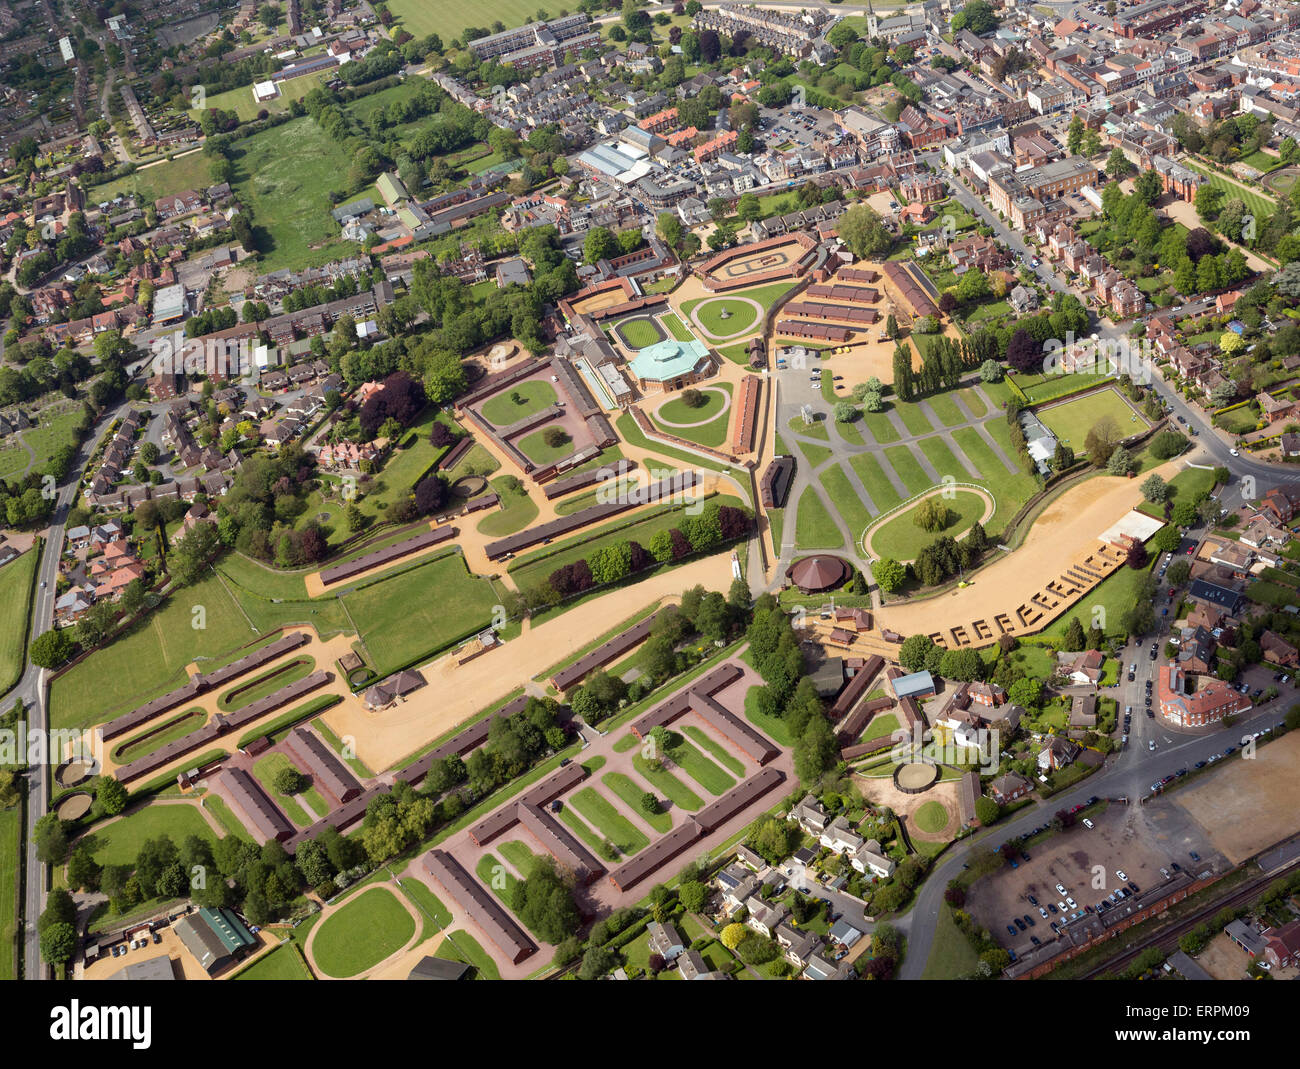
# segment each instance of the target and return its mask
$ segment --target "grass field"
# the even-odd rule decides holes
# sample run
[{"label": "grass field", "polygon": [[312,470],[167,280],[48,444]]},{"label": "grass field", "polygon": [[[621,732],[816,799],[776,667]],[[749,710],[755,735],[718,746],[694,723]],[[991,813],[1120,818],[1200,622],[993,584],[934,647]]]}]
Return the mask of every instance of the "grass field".
[{"label": "grass field", "polygon": [[830,500],[835,503],[837,510],[848,526],[851,537],[856,541],[871,522],[872,516],[850,482],[841,465],[831,465],[823,470],[819,478]]},{"label": "grass field", "polygon": [[556,391],[550,383],[539,379],[531,379],[518,384],[513,387],[494,396],[484,403],[481,410],[484,417],[497,428],[507,427],[554,404],[557,399]]},{"label": "grass field", "polygon": [[235,686],[222,693],[218,700],[218,706],[223,711],[235,711],[272,694],[281,688],[310,674],[315,669],[315,660],[310,657],[301,657],[275,666],[263,673],[239,680]]},{"label": "grass field", "polygon": [[114,762],[119,765],[128,763],[155,751],[162,746],[183,737],[201,726],[207,718],[207,712],[200,708],[193,707],[164,721],[166,730],[158,730],[159,724],[133,736],[115,748],[111,755]]},{"label": "grass field", "polygon": [[25,661],[31,592],[39,557],[38,552],[32,549],[0,568],[0,603],[7,606],[0,623],[0,695],[7,693],[20,679]]},{"label": "grass field", "polygon": [[[706,403],[698,409],[689,408],[679,397],[667,402],[654,415],[653,420],[660,429],[667,433],[707,447],[716,448],[726,442],[731,416],[730,408],[722,411],[726,398],[731,396],[731,384],[721,384],[718,389],[710,389],[704,392]],[[693,426],[683,426],[679,423],[699,423]]]},{"label": "grass field", "polygon": [[633,765],[640,776],[646,780],[661,798],[666,798],[681,809],[691,812],[698,810],[703,806],[703,802],[693,789],[671,772],[661,768],[656,771],[642,755],[638,754],[633,757]]},{"label": "grass field", "polygon": [[1104,418],[1112,418],[1123,437],[1146,431],[1148,425],[1145,419],[1131,408],[1116,390],[1109,389],[1063,403],[1038,413],[1040,419],[1062,443],[1070,445],[1076,452],[1081,452],[1088,432]]},{"label": "grass field", "polygon": [[720,743],[710,737],[701,729],[693,725],[689,725],[684,728],[685,733],[720,764],[738,777],[744,776],[744,764],[736,758]]},{"label": "grass field", "polygon": [[254,964],[236,975],[233,979],[240,980],[310,980],[314,979],[296,947],[286,943],[267,954]]},{"label": "grass field", "polygon": [[608,789],[622,801],[628,808],[660,834],[664,834],[671,830],[671,818],[667,813],[660,811],[653,814],[646,813],[640,804],[644,788],[624,774],[611,772],[604,775],[602,781]]},{"label": "grass field", "polygon": [[868,741],[885,736],[891,735],[900,728],[900,723],[896,715],[892,713],[886,713],[873,717],[861,737],[861,741]]},{"label": "grass field", "polygon": [[[205,669],[217,666],[209,663],[256,637],[229,593],[218,578],[213,575],[168,597],[165,604],[150,614],[127,634],[83,660],[50,685],[50,724],[55,727],[85,727],[108,719],[111,713],[126,711],[143,699],[183,682],[183,667],[198,658]],[[202,618],[204,628],[192,626]],[[192,610],[202,606],[201,616]]]},{"label": "grass field", "polygon": [[678,341],[687,342],[695,340],[695,336],[688,326],[674,313],[665,313],[659,317],[661,325],[667,330],[671,337]]},{"label": "grass field", "polygon": [[22,861],[20,851],[22,806],[16,805],[9,809],[0,811],[0,870],[6,874],[0,882],[0,980],[15,980],[17,959],[18,899],[18,875]]},{"label": "grass field", "polygon": [[849,462],[877,509],[883,512],[904,500],[886,476],[877,458],[869,453],[860,453],[851,457]]},{"label": "grass field", "polygon": [[566,435],[564,440],[557,446],[549,446],[544,439],[550,427],[543,427],[525,436],[516,443],[521,452],[537,465],[543,467],[558,461],[571,454],[576,450],[573,440]]},{"label": "grass field", "polygon": [[920,435],[932,433],[936,428],[919,404],[894,402],[894,407],[909,432],[913,435]]},{"label": "grass field", "polygon": [[[243,86],[206,97],[206,107],[234,111],[242,122],[254,121],[261,110],[265,110],[271,115],[282,114],[290,110],[291,103],[305,96],[325,82],[325,74],[317,73],[279,82],[280,95],[268,101],[259,102],[254,98],[251,86]],[[199,109],[189,109],[189,116],[197,121],[200,114]]]},{"label": "grass field", "polygon": [[381,677],[423,656],[430,655],[472,631],[487,626],[499,598],[489,582],[468,572],[463,557],[453,553],[347,595],[344,600],[369,654],[369,661]]},{"label": "grass field", "polygon": [[638,351],[660,342],[660,336],[651,322],[647,321],[644,316],[636,316],[620,322],[617,326],[616,337],[621,338],[630,349]]},{"label": "grass field", "polygon": [[843,536],[827,509],[815,492],[809,490],[802,494],[799,501],[796,522],[796,544],[800,550],[813,549],[834,549],[842,547],[844,543]]},{"label": "grass field", "polygon": [[188,804],[167,804],[151,803],[122,818],[101,826],[83,838],[92,848],[92,854],[101,865],[133,864],[138,853],[145,840],[167,834],[177,846],[189,835],[195,835],[213,842],[217,838],[197,808]]},{"label": "grass field", "polygon": [[499,495],[501,507],[498,511],[488,513],[476,526],[480,533],[493,537],[499,537],[517,532],[529,526],[539,514],[539,507],[528,495],[524,488],[512,489],[514,483],[506,483],[507,477],[492,480],[491,487]]},{"label": "grass field", "polygon": [[493,959],[472,936],[463,930],[458,930],[448,933],[435,953],[435,957],[445,960],[457,961],[474,966],[477,979],[500,980],[499,971]]},{"label": "grass field", "polygon": [[895,446],[885,450],[884,455],[896,474],[907,487],[910,495],[916,494],[930,488],[933,484],[908,446]]},{"label": "grass field", "polygon": [[942,830],[948,823],[948,812],[940,802],[931,800],[924,803],[912,814],[912,819],[919,830],[928,833],[936,833]]},{"label": "grass field", "polygon": [[[315,816],[309,812],[293,797],[280,794],[273,786],[275,776],[283,769],[291,766],[288,758],[283,753],[270,753],[258,759],[253,766],[253,774],[274,804],[282,810],[291,822],[301,827],[307,827],[314,822]],[[321,816],[329,810],[317,793],[321,808]],[[315,792],[315,787],[309,788],[309,792]]]},{"label": "grass field", "polygon": [[[101,203],[123,194],[135,194],[142,200],[141,209],[159,198],[190,189],[202,190],[212,185],[211,158],[198,149],[175,159],[144,167],[132,174],[109,183],[91,188],[86,195],[88,205]],[[251,89],[246,89],[247,93],[251,101]]]},{"label": "grass field", "polygon": [[871,547],[874,555],[904,561],[913,559],[922,548],[942,536],[958,538],[980,519],[986,507],[984,499],[973,492],[957,489],[950,500],[942,499],[955,516],[947,526],[940,531],[929,532],[916,525],[914,518],[920,503],[891,518],[871,534]]},{"label": "grass field", "polygon": [[425,919],[421,938],[426,938],[438,930],[444,929],[452,923],[452,916],[450,912],[435,894],[423,882],[413,879],[405,879],[400,882],[401,890],[412,902]]},{"label": "grass field", "polygon": [[[705,300],[694,309],[693,315],[703,327],[707,334],[715,338],[733,337],[751,331],[759,319],[759,311],[746,301],[738,301],[725,296]],[[729,313],[724,317],[723,312]]]},{"label": "grass field", "polygon": [[723,794],[735,786],[736,780],[708,758],[683,736],[679,736],[681,742],[672,748],[667,755],[677,766],[707,791],[715,796]]},{"label": "grass field", "polygon": [[[700,314],[704,325],[716,337],[730,337],[738,332],[742,314],[752,315],[752,323],[757,323],[758,318],[750,308],[748,314],[743,310],[749,307],[746,301],[736,300],[741,297],[756,301],[766,311],[784,294],[792,288],[795,283],[789,281],[730,292],[721,296],[701,298],[684,302],[680,308],[683,314],[689,321],[696,308],[707,309]],[[733,314],[726,320],[720,319],[720,311],[727,306]]]},{"label": "grass field", "polygon": [[954,979],[972,973],[978,964],[978,958],[968,939],[956,925],[949,906],[945,903],[941,905],[932,948],[922,976],[922,980],[943,979]]},{"label": "grass field", "polygon": [[1186,163],[1191,169],[1209,178],[1211,186],[1222,190],[1226,198],[1236,197],[1242,200],[1248,211],[1257,219],[1265,219],[1273,214],[1277,206],[1276,201],[1269,197],[1255,192],[1239,183],[1188,159]]},{"label": "grass field", "polygon": [[602,835],[612,841],[625,856],[632,855],[649,845],[649,838],[626,819],[605,797],[592,787],[586,787],[572,794],[569,804]]},{"label": "grass field", "polygon": [[499,20],[508,28],[520,27],[534,20],[537,8],[525,0],[494,0],[489,9],[465,8],[456,4],[432,3],[428,0],[391,0],[388,7],[397,22],[418,39],[437,32],[449,48],[467,27],[488,25],[493,21]]},{"label": "grass field", "polygon": [[319,968],[329,976],[343,978],[354,976],[371,968],[406,944],[415,933],[414,920],[388,888],[376,887],[364,891],[326,919],[316,933],[313,944],[313,955]]},{"label": "grass field", "polygon": [[357,249],[355,243],[342,241],[330,213],[330,189],[346,192],[345,183],[351,161],[340,146],[330,138],[308,117],[303,117],[234,143],[235,180],[231,184],[236,196],[253,212],[262,258],[259,269],[265,272],[285,267],[296,269],[318,265]]}]

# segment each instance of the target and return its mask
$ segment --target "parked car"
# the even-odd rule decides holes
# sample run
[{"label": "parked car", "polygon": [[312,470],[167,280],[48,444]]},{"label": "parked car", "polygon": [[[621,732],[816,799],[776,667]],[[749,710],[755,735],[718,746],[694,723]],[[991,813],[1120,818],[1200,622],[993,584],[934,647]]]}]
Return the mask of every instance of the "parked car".
[{"label": "parked car", "polygon": [[1095,826],[1091,820],[1086,817],[1083,821],[1084,826],[1090,830],[1094,828]]},{"label": "parked car", "polygon": [[1057,893],[1063,895],[1066,893],[1066,889],[1064,887],[1061,883],[1057,883],[1055,886]]},{"label": "parked car", "polygon": [[1193,851],[1189,851],[1189,857],[1194,861],[1200,862],[1200,856],[1197,852]]},{"label": "parked car", "polygon": [[1010,935],[1014,936],[1018,935],[1016,927],[1012,925],[1008,924],[1006,927]]}]

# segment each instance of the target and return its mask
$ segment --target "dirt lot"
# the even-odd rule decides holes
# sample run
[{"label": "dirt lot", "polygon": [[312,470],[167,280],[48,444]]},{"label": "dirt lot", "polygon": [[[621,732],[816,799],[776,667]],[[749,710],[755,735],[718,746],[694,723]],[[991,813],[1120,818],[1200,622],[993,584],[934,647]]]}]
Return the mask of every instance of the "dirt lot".
[{"label": "dirt lot", "polygon": [[[929,633],[951,626],[954,621],[991,620],[997,613],[1011,614],[1061,574],[1063,564],[1096,547],[1101,533],[1142,500],[1135,480],[1099,475],[1069,489],[1034,519],[1030,532],[1020,547],[977,574],[970,586],[937,598],[884,608],[880,613],[881,624],[902,634]],[[1177,462],[1170,462],[1155,470],[1168,480],[1178,471]],[[1040,629],[1071,606],[1063,603],[1057,613],[1044,617],[1036,627]]]},{"label": "dirt lot", "polygon": [[[1207,864],[1211,861],[1206,832],[1176,804],[1166,804],[1144,807],[1113,804],[1091,818],[1095,826],[1090,830],[1079,824],[1029,847],[1030,862],[1020,860],[1018,869],[1005,868],[991,877],[978,881],[970,891],[966,907],[1003,945],[1020,952],[1030,950],[1029,935],[1037,934],[1043,940],[1051,939],[1050,921],[1060,919],[1059,908],[1065,897],[1054,888],[1060,882],[1081,908],[1095,905],[1124,883],[1115,875],[1118,868],[1143,891],[1163,881],[1159,869],[1173,860],[1189,866],[1188,850],[1197,850]],[[1034,918],[1036,927],[1011,939],[1005,928],[1014,917],[1026,914]],[[1026,897],[1033,894],[1050,914],[1045,921]],[[1043,822],[1050,820],[1051,810],[1043,809]],[[1058,914],[1051,914],[1049,902],[1058,906]]]},{"label": "dirt lot", "polygon": [[907,822],[907,834],[914,840],[945,842],[951,839],[959,829],[959,807],[957,795],[957,781],[938,782],[929,790],[917,795],[903,793],[894,786],[892,777],[869,777],[854,775],[854,781],[862,792],[864,798],[878,805],[887,806],[901,817],[910,817],[913,812],[928,802],[937,801],[948,811],[948,824],[937,833],[922,832],[910,818]]},{"label": "dirt lot", "polygon": [[1255,757],[1249,761],[1234,757],[1226,761],[1216,775],[1205,777],[1204,782],[1177,792],[1178,803],[1210,830],[1215,847],[1235,863],[1294,833],[1300,825],[1300,780],[1294,772],[1300,753],[1300,733],[1293,733],[1257,749]]},{"label": "dirt lot", "polygon": [[1249,956],[1225,934],[1221,932],[1213,937],[1203,952],[1194,959],[1216,979],[1223,980],[1243,980],[1247,978],[1246,971],[1250,961]]}]

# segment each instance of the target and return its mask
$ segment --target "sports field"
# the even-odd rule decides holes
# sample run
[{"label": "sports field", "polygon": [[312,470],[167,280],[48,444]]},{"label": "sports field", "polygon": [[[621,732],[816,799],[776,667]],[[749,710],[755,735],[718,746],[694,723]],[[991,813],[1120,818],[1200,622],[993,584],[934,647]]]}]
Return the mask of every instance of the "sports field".
[{"label": "sports field", "polygon": [[643,315],[621,320],[614,328],[617,335],[629,349],[636,351],[653,345],[662,340],[663,333],[650,318]]},{"label": "sports field", "polygon": [[1143,433],[1149,424],[1112,388],[1037,411],[1039,418],[1057,437],[1058,441],[1071,447],[1078,453],[1082,452],[1088,432],[1105,417],[1112,419],[1123,437]]},{"label": "sports field", "polygon": [[162,197],[190,189],[204,189],[212,184],[211,159],[199,149],[172,160],[141,168],[134,173],[106,184],[93,187],[86,192],[87,204],[99,204],[125,193],[135,193],[144,201],[150,203]]},{"label": "sports field", "polygon": [[364,891],[326,919],[315,932],[311,948],[311,954],[320,970],[330,977],[347,978],[365,972],[405,945],[415,933],[415,922],[405,907],[387,888],[375,887]]},{"label": "sports field", "polygon": [[92,848],[92,855],[99,864],[132,864],[145,840],[167,835],[178,847],[188,835],[196,835],[213,843],[217,837],[195,805],[152,803],[120,819],[97,827],[87,840]]}]

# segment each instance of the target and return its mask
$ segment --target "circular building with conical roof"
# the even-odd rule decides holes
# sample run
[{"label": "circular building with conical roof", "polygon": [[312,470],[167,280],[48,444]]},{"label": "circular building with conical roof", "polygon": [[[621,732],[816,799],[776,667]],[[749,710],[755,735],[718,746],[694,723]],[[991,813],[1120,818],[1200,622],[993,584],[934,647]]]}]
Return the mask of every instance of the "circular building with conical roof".
[{"label": "circular building with conical roof", "polygon": [[837,588],[847,582],[852,573],[852,567],[842,558],[829,554],[818,554],[795,561],[786,571],[786,578],[804,594],[814,594]]}]

